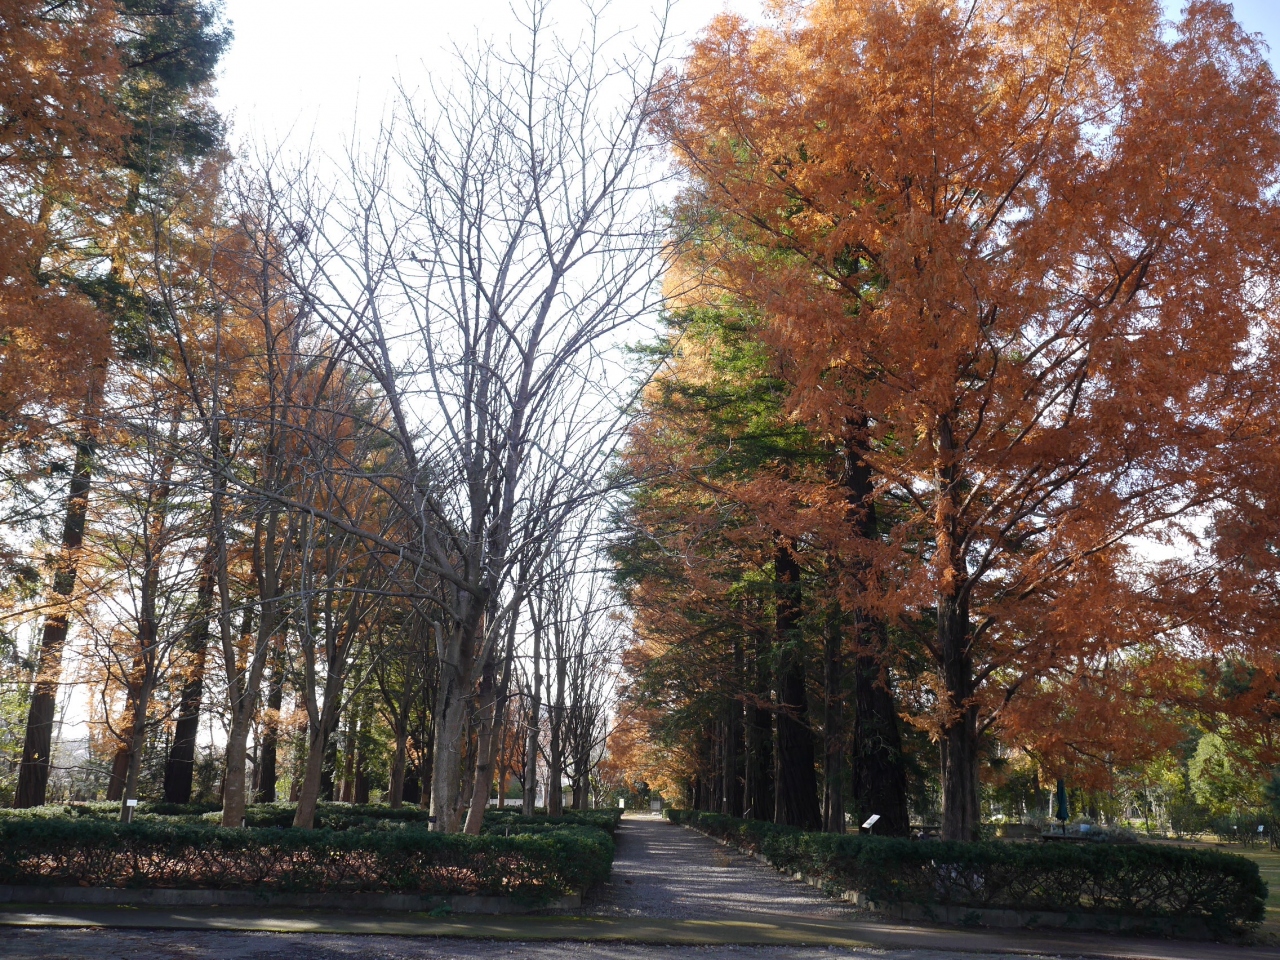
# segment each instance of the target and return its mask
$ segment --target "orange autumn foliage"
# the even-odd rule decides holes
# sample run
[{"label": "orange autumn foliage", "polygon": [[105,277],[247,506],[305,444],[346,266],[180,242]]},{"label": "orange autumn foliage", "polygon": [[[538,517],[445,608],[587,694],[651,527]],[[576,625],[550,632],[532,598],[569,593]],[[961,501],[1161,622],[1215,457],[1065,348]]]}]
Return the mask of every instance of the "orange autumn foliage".
[{"label": "orange autumn foliage", "polygon": [[[860,5],[817,0],[779,6],[769,27],[721,16],[699,41],[673,91],[664,124],[690,185],[686,207],[704,224],[682,267],[764,313],[761,334],[790,383],[789,413],[819,436],[854,446],[874,475],[878,498],[894,505],[892,532],[876,541],[831,521],[822,533],[863,574],[845,584],[848,602],[912,629],[934,664],[917,691],[943,755],[943,835],[960,840],[977,835],[979,739],[1000,722],[1034,737],[1062,683],[1072,704],[1094,707],[1077,728],[1093,737],[1119,715],[1114,693],[1137,686],[1157,697],[1163,684],[1160,652],[1187,642],[1193,623],[1202,656],[1227,639],[1212,628],[1188,564],[1155,559],[1147,544],[1201,538],[1204,519],[1239,488],[1235,443],[1276,433],[1258,405],[1273,381],[1273,286],[1280,241],[1280,90],[1257,40],[1241,32],[1225,2],[1195,0],[1171,29],[1153,0],[902,0]],[[1113,662],[1125,665],[1111,696],[1087,697],[1068,682],[1075,666],[1094,681]],[[1253,636],[1253,649],[1275,649],[1276,633]]]},{"label": "orange autumn foliage", "polygon": [[117,153],[124,128],[111,100],[120,76],[115,5],[99,0],[52,4],[39,0],[0,0],[0,31],[5,49],[0,59],[0,419],[23,431],[35,432],[50,408],[85,400],[87,372],[110,348],[108,328],[71,279],[76,263],[93,254],[87,223],[109,202],[111,189],[103,174]]}]

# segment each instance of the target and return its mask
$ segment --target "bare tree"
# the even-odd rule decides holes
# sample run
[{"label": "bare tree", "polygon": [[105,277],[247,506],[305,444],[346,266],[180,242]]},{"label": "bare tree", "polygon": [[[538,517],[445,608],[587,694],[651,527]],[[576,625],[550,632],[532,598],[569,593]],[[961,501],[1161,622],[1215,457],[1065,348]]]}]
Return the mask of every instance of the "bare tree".
[{"label": "bare tree", "polygon": [[397,448],[405,472],[384,486],[409,522],[407,537],[370,539],[415,565],[422,585],[443,583],[431,806],[435,830],[458,830],[463,786],[475,773],[462,763],[475,694],[487,664],[499,663],[509,629],[568,518],[600,494],[627,404],[607,387],[620,379],[610,367],[620,329],[657,306],[662,226],[654,196],[652,99],[668,46],[663,16],[652,43],[635,47],[623,35],[607,33],[599,10],[583,38],[569,45],[551,35],[545,0],[532,0],[519,19],[519,38],[503,48],[487,47],[461,56],[458,85],[434,92],[426,108],[404,89],[399,114],[369,157],[353,158],[350,192],[293,202],[294,220],[305,220],[307,261],[298,263],[308,305],[380,387],[388,403],[387,437]]}]

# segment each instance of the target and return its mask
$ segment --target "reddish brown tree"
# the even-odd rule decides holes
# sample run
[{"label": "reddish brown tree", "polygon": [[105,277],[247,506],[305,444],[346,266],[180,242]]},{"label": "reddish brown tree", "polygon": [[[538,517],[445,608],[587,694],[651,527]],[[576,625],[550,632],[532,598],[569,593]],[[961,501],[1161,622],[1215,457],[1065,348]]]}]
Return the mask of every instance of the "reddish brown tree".
[{"label": "reddish brown tree", "polygon": [[1170,32],[1155,0],[910,0],[853,6],[823,0],[784,8],[776,25],[759,28],[721,17],[699,41],[673,96],[666,126],[698,206],[714,214],[716,282],[763,311],[763,334],[792,385],[791,410],[803,423],[834,439],[865,422],[858,449],[880,496],[896,506],[892,536],[875,541],[849,535],[842,550],[864,570],[850,585],[852,603],[911,627],[933,665],[916,692],[941,747],[946,838],[977,835],[980,738],[1038,678],[1075,664],[1097,664],[1134,646],[1178,637],[1168,617],[1128,615],[1169,608],[1137,601],[1174,585],[1134,549],[1141,537],[1166,536],[1181,518],[1199,517],[1233,486],[1224,452],[1234,438],[1223,404],[1257,392],[1254,330],[1269,317],[1277,243],[1275,189],[1280,172],[1279,90],[1257,40],[1243,34],[1224,2],[1195,0]]}]

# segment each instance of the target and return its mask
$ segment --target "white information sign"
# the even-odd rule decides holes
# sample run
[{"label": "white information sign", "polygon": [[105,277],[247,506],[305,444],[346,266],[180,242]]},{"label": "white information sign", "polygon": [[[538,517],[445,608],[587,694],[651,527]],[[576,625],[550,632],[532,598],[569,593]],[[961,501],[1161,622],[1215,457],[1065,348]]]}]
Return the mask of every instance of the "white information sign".
[{"label": "white information sign", "polygon": [[880,819],[880,815],[876,814],[872,814],[862,825],[862,828],[869,830],[873,828],[875,823]]}]

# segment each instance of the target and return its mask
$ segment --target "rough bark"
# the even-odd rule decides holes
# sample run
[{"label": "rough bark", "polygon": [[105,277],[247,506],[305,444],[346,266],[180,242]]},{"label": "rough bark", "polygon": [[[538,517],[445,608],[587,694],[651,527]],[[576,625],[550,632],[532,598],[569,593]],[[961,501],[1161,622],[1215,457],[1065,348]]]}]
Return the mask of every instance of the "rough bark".
[{"label": "rough bark", "polygon": [[973,700],[973,666],[967,647],[969,631],[967,604],[960,598],[944,597],[939,605],[938,643],[942,655],[945,689],[949,702],[946,718],[940,730],[941,765],[943,794],[942,837],[949,840],[978,840],[980,826],[978,709]]},{"label": "rough bark", "polygon": [[949,418],[940,416],[937,427],[939,463],[937,481],[940,493],[934,524],[938,572],[937,627],[936,643],[940,661],[944,695],[943,718],[939,731],[943,801],[942,838],[949,840],[978,840],[980,824],[978,726],[978,707],[974,700],[975,681],[970,642],[968,567],[966,563],[959,520],[962,482],[954,463],[955,447]]},{"label": "rough bark", "polygon": [[844,718],[844,701],[843,630],[838,617],[828,628],[824,640],[824,706],[825,717],[823,737],[823,830],[830,833],[845,833],[845,753],[847,749]]},{"label": "rough bark", "polygon": [[491,657],[484,663],[476,707],[477,723],[474,771],[468,799],[464,830],[468,834],[476,835],[480,833],[492,783],[493,769],[493,736],[496,726],[497,697],[496,664]]},{"label": "rough bark", "polygon": [[[880,817],[873,829],[876,834],[907,837],[910,829],[905,759],[902,750],[898,716],[889,674],[882,662],[889,640],[884,622],[860,609],[854,616],[854,711],[850,761],[852,786],[851,807],[858,825],[874,814]],[[879,537],[872,473],[863,456],[866,432],[866,421],[851,422],[845,448],[844,484],[851,509],[850,519],[860,537],[871,542]],[[855,572],[866,577],[866,565],[858,561]]]},{"label": "rough bark", "polygon": [[209,638],[209,624],[215,588],[215,577],[212,567],[215,557],[207,556],[206,569],[198,585],[195,617],[189,629],[187,651],[188,671],[184,678],[173,738],[165,769],[164,782],[164,801],[170,803],[187,803],[191,800],[196,745]]},{"label": "rough bark", "polygon": [[542,634],[541,623],[535,618],[533,625],[533,678],[529,713],[522,801],[522,813],[527,816],[535,812],[537,792],[537,761],[540,742],[540,723],[542,678],[541,669],[541,646]]},{"label": "rough bark", "polygon": [[407,734],[405,730],[397,728],[393,731],[394,735],[394,750],[390,769],[388,791],[389,806],[393,809],[399,809],[407,799],[405,790],[406,786]]},{"label": "rough bark", "polygon": [[467,730],[467,699],[472,679],[463,664],[473,664],[475,633],[479,626],[478,605],[474,601],[468,619],[476,622],[459,622],[450,631],[447,645],[443,643],[441,627],[436,627],[440,666],[437,696],[429,822],[432,830],[447,833],[457,832],[458,826],[464,742]]},{"label": "rough bark", "polygon": [[752,819],[771,820],[774,812],[774,775],[773,713],[770,707],[771,673],[770,667],[771,637],[762,630],[757,636],[752,663],[752,694],[745,707],[744,816]]},{"label": "rough bark", "polygon": [[367,805],[370,801],[370,789],[367,768],[367,754],[362,742],[357,747],[356,761],[355,765],[354,796],[353,802],[358,805]]},{"label": "rough bark", "polygon": [[[510,689],[510,682],[514,658],[517,619],[514,611],[510,616],[500,670],[500,677],[490,698],[491,702],[480,713],[481,721],[478,740],[476,770],[470,811],[467,818],[466,829],[468,833],[478,834],[483,824],[483,818],[494,776]],[[486,664],[486,672],[492,686],[492,669]],[[499,798],[501,803],[502,787],[499,783]],[[484,684],[482,680],[482,701]]]},{"label": "rough bark", "polygon": [[558,816],[563,814],[564,738],[563,731],[565,708],[565,689],[567,665],[564,657],[557,657],[555,674],[556,684],[555,698],[550,714],[550,749],[547,794],[547,810],[549,815]]},{"label": "rough bark", "polygon": [[222,793],[223,810],[222,823],[224,827],[240,827],[244,825],[246,805],[246,779],[247,743],[250,730],[250,718],[237,711],[232,716],[226,747],[225,770]]},{"label": "rough bark", "polygon": [[809,725],[805,667],[801,647],[800,625],[801,607],[800,569],[790,548],[780,544],[775,552],[776,630],[779,653],[777,685],[778,697],[776,748],[777,766],[775,789],[775,823],[813,830],[821,829],[822,819],[818,796],[813,733]]},{"label": "rough bark", "polygon": [[283,634],[276,637],[266,704],[267,709],[262,724],[262,741],[257,772],[257,787],[255,798],[257,803],[272,803],[276,801],[278,775],[279,719],[283,703],[285,664],[285,644]]},{"label": "rough bark", "polygon": [[343,748],[343,769],[341,783],[340,800],[345,803],[352,803],[354,799],[354,783],[358,730],[358,718],[353,706],[349,713]]},{"label": "rough bark", "polygon": [[859,656],[855,662],[855,713],[851,755],[852,786],[851,811],[859,824],[875,813],[881,818],[874,827],[874,834],[890,836],[907,836],[910,831],[907,782],[896,704],[888,676],[883,674],[878,660],[875,656]]},{"label": "rough bark", "polygon": [[[96,442],[90,418],[87,417],[75,445],[75,454],[58,559],[52,585],[51,608],[45,619],[37,659],[36,680],[29,709],[14,804],[18,809],[40,806],[45,803],[50,767],[53,728],[63,655],[69,627],[69,602],[74,592],[85,528]],[[90,415],[96,408],[96,391],[91,390],[85,407]]]},{"label": "rough bark", "polygon": [[313,829],[317,803],[327,791],[328,795],[325,799],[332,800],[334,749],[336,742],[332,736],[339,718],[336,709],[322,712],[320,722],[310,726],[307,747],[307,755],[293,824],[294,828]]},{"label": "rough bark", "polygon": [[134,723],[126,756],[126,762],[119,818],[121,822],[128,822],[132,816],[127,801],[136,798],[139,775],[146,741],[147,727],[145,718],[155,679],[154,671],[149,671],[142,684],[138,698],[138,709],[143,721]]}]

